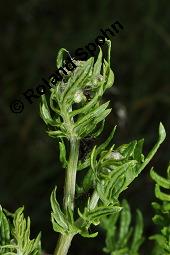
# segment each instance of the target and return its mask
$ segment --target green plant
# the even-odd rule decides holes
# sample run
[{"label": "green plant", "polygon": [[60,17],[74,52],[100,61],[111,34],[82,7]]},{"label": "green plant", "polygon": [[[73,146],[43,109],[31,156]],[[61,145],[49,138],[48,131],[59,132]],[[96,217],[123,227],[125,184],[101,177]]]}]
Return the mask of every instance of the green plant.
[{"label": "green plant", "polygon": [[[2,208],[0,208],[0,248],[0,254],[9,255],[14,255],[16,254],[21,255],[25,255],[29,254],[36,255],[40,254],[41,251],[40,234],[38,235],[36,239],[30,240],[30,219],[29,216],[27,220],[24,217],[23,212],[24,208],[22,207],[21,207],[13,214],[6,212],[5,214],[2,210]],[[14,219],[13,220],[12,223],[9,219],[10,217]],[[6,217],[9,216],[9,218]]]},{"label": "green plant", "polygon": [[[56,198],[56,186],[51,195],[51,206],[52,208],[51,219],[54,231],[61,234],[60,235],[54,254],[57,255],[67,255],[72,240],[75,235],[79,234],[84,237],[92,238],[96,236],[98,232],[90,233],[89,229],[91,225],[98,226],[101,222],[108,232],[105,251],[109,252],[113,255],[124,254],[128,252],[132,255],[138,254],[138,249],[141,243],[140,238],[142,234],[142,217],[140,212],[137,213],[137,224],[134,231],[133,238],[129,249],[129,245],[131,230],[126,240],[122,240],[129,230],[130,220],[130,212],[127,202],[119,203],[119,196],[134,180],[141,172],[150,161],[165,138],[165,130],[161,123],[159,127],[159,136],[158,141],[146,157],[142,153],[144,139],[136,141],[116,147],[112,142],[116,127],[114,127],[112,132],[103,144],[94,146],[82,159],[79,155],[80,147],[80,143],[83,139],[96,138],[102,133],[104,126],[105,119],[112,109],[108,108],[109,102],[103,102],[103,95],[106,90],[111,87],[114,81],[114,75],[110,67],[110,55],[111,43],[107,40],[108,52],[107,60],[103,59],[102,52],[100,48],[97,60],[92,57],[86,61],[75,61],[77,68],[66,76],[54,86],[50,90],[50,96],[43,95],[40,110],[41,116],[48,128],[48,135],[59,141],[59,145],[60,153],[59,158],[62,165],[66,172],[63,206],[59,204]],[[19,208],[13,215],[1,210],[0,226],[1,230],[1,254],[7,254],[33,255],[41,253],[40,242],[40,234],[35,240],[30,240],[30,220],[25,220],[23,216],[23,209]],[[58,54],[56,62],[57,68],[63,67],[64,62],[64,56],[67,52],[65,49],[61,49]],[[121,210],[121,223],[117,245],[115,245],[115,239],[111,241],[112,237],[116,238],[117,231],[114,225]],[[76,176],[80,171],[83,176],[81,183],[77,181]],[[107,226],[107,222],[113,222],[113,234]],[[89,198],[84,202],[84,192],[90,192]],[[75,204],[75,195],[80,202]],[[13,218],[13,223],[11,223],[11,218]]]},{"label": "green plant", "polygon": [[150,173],[152,178],[156,183],[155,188],[155,194],[156,198],[160,200],[162,204],[156,203],[158,202],[153,202],[152,205],[156,213],[156,214],[153,218],[153,222],[158,225],[160,229],[159,232],[161,232],[150,237],[151,240],[155,240],[156,244],[155,249],[153,254],[162,255],[169,255],[170,253],[170,194],[167,194],[163,192],[160,188],[164,188],[165,189],[170,190],[170,164],[167,170],[167,178],[162,177],[159,175],[152,169]]},{"label": "green plant", "polygon": [[[103,217],[101,226],[106,230],[106,246],[103,250],[105,251],[103,252],[109,253],[112,255],[122,255],[126,254],[133,255],[138,255],[139,249],[144,240],[143,235],[142,237],[143,231],[143,218],[141,212],[137,209],[136,224],[135,228],[133,231],[133,227],[130,227],[131,219],[131,215],[130,208],[127,201],[123,200],[122,204],[123,210],[119,213],[116,214],[118,215],[112,215],[108,217]],[[118,219],[119,221],[119,229],[118,226]]]}]

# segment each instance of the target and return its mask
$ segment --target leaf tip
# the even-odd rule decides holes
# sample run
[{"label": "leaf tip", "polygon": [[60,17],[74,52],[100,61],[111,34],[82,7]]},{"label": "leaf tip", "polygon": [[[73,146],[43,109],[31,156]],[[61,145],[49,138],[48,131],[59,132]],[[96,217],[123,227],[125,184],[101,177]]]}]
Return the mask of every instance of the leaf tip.
[{"label": "leaf tip", "polygon": [[162,123],[160,121],[159,128],[159,135],[161,144],[165,139],[166,137],[166,132],[164,127]]}]

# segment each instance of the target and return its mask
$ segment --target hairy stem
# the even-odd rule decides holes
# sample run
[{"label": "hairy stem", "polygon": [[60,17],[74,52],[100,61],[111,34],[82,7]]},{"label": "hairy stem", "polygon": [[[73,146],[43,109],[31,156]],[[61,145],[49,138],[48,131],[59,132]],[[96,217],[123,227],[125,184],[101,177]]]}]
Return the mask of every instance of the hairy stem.
[{"label": "hairy stem", "polygon": [[[76,177],[77,167],[79,152],[79,141],[75,138],[71,138],[70,141],[70,154],[68,164],[65,181],[64,194],[64,208],[66,212],[68,208],[71,208],[72,211],[74,211],[74,201],[75,193]],[[74,235],[69,234],[67,235],[60,235],[54,254],[55,255],[67,255],[72,240]]]},{"label": "hairy stem", "polygon": [[71,244],[72,238],[73,240],[73,235],[60,235],[57,245],[55,250],[54,255],[65,255],[67,254]]},{"label": "hairy stem", "polygon": [[64,197],[64,208],[66,211],[68,207],[74,210],[74,201],[75,193],[76,177],[77,167],[79,152],[79,142],[76,138],[72,138],[70,141],[70,155],[68,165],[65,182]]}]

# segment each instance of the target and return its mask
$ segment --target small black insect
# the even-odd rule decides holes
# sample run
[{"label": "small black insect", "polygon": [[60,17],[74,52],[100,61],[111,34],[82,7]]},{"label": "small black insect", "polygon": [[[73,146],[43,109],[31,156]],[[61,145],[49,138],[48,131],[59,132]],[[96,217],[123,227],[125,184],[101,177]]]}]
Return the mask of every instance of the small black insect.
[{"label": "small black insect", "polygon": [[90,88],[84,88],[83,93],[86,97],[88,102],[89,101],[93,98],[93,93],[92,93]]},{"label": "small black insect", "polygon": [[93,137],[87,137],[83,138],[80,142],[79,158],[80,160],[84,160],[89,152],[90,152],[93,147],[94,147],[95,143],[95,138]]}]

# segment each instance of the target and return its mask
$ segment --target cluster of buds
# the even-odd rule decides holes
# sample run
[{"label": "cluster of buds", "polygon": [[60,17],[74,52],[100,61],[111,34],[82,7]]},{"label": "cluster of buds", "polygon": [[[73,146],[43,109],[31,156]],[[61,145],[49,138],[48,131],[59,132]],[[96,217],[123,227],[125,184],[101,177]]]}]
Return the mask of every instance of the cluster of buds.
[{"label": "cluster of buds", "polygon": [[[102,96],[106,89],[110,88],[112,86],[114,79],[114,75],[110,67],[110,41],[107,41],[108,47],[108,60],[103,59],[103,54],[100,48],[96,62],[93,56],[86,61],[80,61],[74,60],[77,67],[62,80],[57,82],[50,90],[50,98],[48,101],[44,95],[42,98],[42,103],[40,108],[41,116],[47,125],[54,128],[48,132],[50,136],[55,137],[65,138],[69,140],[72,136],[78,139],[89,136],[94,136],[108,114],[110,113],[111,109],[107,109],[109,102],[102,104],[101,100]],[[64,58],[64,53],[62,56],[63,48],[61,53],[60,51],[57,58],[57,67],[59,68]]]}]

